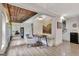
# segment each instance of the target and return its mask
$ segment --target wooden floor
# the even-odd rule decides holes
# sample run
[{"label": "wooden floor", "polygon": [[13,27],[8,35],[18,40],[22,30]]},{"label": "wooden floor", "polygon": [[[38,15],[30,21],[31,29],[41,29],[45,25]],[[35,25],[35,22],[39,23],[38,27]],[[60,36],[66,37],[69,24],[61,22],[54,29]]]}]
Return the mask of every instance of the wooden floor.
[{"label": "wooden floor", "polygon": [[23,40],[25,39],[15,39],[17,40],[12,40],[9,48],[7,54],[7,56],[79,56],[79,44],[75,44],[67,42],[63,42],[61,45],[54,47],[27,47],[27,45],[25,41]]}]

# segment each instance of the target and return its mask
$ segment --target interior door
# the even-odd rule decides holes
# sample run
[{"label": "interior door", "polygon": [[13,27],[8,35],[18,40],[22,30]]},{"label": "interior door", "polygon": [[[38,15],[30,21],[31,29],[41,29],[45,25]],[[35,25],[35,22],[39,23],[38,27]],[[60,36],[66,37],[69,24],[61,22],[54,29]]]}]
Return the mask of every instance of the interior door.
[{"label": "interior door", "polygon": [[21,27],[20,30],[21,38],[24,38],[24,27]]}]

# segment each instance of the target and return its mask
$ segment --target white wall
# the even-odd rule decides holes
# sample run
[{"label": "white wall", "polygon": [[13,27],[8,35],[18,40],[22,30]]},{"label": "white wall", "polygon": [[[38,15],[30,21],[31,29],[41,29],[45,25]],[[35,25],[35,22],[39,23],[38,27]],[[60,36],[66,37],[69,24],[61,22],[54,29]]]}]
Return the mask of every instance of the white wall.
[{"label": "white wall", "polygon": [[21,23],[21,27],[24,27],[24,37],[26,40],[26,34],[32,34],[32,29],[31,25],[33,21],[34,21],[37,16],[39,16],[39,14],[36,14],[36,15],[32,17],[25,21],[26,22]]},{"label": "white wall", "polygon": [[[72,17],[68,19],[66,19],[66,26],[67,32],[63,33],[63,40],[70,41],[70,32],[79,32],[79,22],[78,24],[79,21],[79,17]],[[75,22],[77,25],[76,29],[75,27],[74,29],[73,25]]]},{"label": "white wall", "polygon": [[21,27],[24,27],[24,39],[26,39],[26,34],[32,34],[32,30],[31,23],[23,23],[25,24]]},{"label": "white wall", "polygon": [[[51,24],[52,22],[52,17],[45,15],[39,15],[40,18],[40,16],[44,16],[46,17],[42,20],[39,20],[38,17],[33,21],[33,33],[38,34],[43,34],[43,23],[44,25],[50,22]],[[51,30],[51,32],[52,32],[52,31]]]},{"label": "white wall", "polygon": [[2,40],[2,15],[0,10],[0,48],[1,50]]},{"label": "white wall", "polygon": [[[10,27],[8,26],[10,26],[7,22],[6,24],[6,19],[2,19],[2,42],[1,49],[0,53],[3,54],[6,50],[10,41],[11,31],[10,32]],[[4,18],[5,18],[5,17],[4,16]]]},{"label": "white wall", "polygon": [[[55,40],[54,45],[56,46],[60,44],[62,44],[63,40],[62,42],[62,28],[57,28],[57,22],[58,22],[62,23],[60,21],[61,19],[57,17],[54,19],[55,29],[54,28],[55,33]],[[61,26],[62,26],[62,25],[61,24]]]},{"label": "white wall", "polygon": [[36,34],[42,34],[42,28],[43,30],[42,25],[42,21],[40,20],[36,20],[33,24],[33,33]]},{"label": "white wall", "polygon": [[21,23],[12,23],[12,35],[14,36],[16,31],[18,30],[20,32]]},{"label": "white wall", "polygon": [[[0,13],[0,54],[3,54],[6,50],[7,47],[10,40],[10,35],[11,31],[10,33],[10,27],[8,26],[9,24],[8,25],[6,20],[8,20],[7,15],[4,8],[3,8],[1,4],[0,6],[1,7],[0,12],[3,12],[1,13]],[[2,17],[1,15],[2,14]]]}]

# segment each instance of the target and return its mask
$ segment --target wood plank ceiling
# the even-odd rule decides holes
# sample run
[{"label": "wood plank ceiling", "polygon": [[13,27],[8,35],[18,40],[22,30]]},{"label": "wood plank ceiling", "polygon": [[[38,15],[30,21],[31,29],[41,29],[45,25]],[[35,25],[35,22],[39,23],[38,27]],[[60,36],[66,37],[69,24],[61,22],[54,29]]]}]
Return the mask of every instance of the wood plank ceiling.
[{"label": "wood plank ceiling", "polygon": [[6,9],[7,9],[10,16],[11,22],[21,23],[25,21],[36,14],[38,13],[31,11],[18,7],[5,3],[3,3],[3,5],[5,8]]}]

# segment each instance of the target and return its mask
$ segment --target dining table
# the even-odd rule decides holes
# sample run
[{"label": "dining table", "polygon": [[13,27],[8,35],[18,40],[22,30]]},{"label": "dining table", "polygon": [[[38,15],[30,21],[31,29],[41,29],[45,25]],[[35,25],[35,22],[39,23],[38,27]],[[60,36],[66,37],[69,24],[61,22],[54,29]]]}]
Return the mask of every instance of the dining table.
[{"label": "dining table", "polygon": [[41,42],[42,38],[45,38],[46,44],[47,47],[48,45],[48,35],[50,34],[33,34],[33,37],[37,37],[39,42],[40,40]]}]

